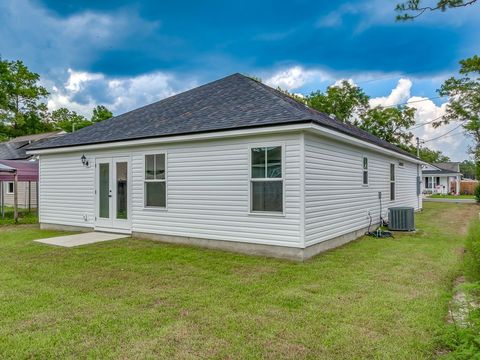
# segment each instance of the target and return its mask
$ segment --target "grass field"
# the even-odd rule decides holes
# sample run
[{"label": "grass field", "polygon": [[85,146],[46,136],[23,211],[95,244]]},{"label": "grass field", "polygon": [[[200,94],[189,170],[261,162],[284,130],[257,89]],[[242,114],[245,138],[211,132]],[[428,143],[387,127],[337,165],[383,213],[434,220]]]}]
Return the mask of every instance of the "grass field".
[{"label": "grass field", "polygon": [[475,199],[475,196],[473,195],[450,195],[436,194],[432,194],[434,195],[430,195],[427,197],[434,198],[438,198],[455,199]]},{"label": "grass field", "polygon": [[[18,209],[19,216],[18,221],[19,224],[34,224],[38,222],[37,214],[36,213],[36,209],[32,209],[30,212],[26,209]],[[0,226],[5,225],[10,225],[15,223],[14,218],[14,214],[13,207],[6,207],[5,210],[3,219],[0,212]]]},{"label": "grass field", "polygon": [[360,358],[396,359],[429,359],[443,352],[441,338],[453,281],[460,272],[462,248],[467,222],[477,214],[479,208],[473,204],[427,203],[423,212],[417,215],[417,233],[396,235],[393,239],[365,238],[320,255],[305,263],[299,263],[130,239],[108,242],[77,248],[59,248],[31,242],[36,238],[53,236],[59,233],[39,230],[31,225],[0,227],[0,358],[143,358],[294,359],[311,358],[341,359]]}]

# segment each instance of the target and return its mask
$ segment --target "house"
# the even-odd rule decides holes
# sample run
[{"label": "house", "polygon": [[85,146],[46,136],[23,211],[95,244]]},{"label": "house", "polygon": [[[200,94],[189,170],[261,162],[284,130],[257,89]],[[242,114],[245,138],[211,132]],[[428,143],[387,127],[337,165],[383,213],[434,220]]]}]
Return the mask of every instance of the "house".
[{"label": "house", "polygon": [[[24,161],[36,161],[36,158],[32,155],[26,153],[26,149],[30,144],[37,143],[63,135],[65,132],[62,130],[53,132],[39,134],[35,134],[18,137],[10,140],[6,142],[0,143],[0,160],[7,160],[9,166],[16,167],[15,162],[18,162],[18,166],[23,168],[28,165],[24,165]],[[35,181],[19,181],[17,185],[18,199],[18,206],[21,208],[27,208],[31,207],[36,208],[37,190],[37,186]],[[2,181],[0,188],[0,200],[7,206],[13,206],[14,200],[14,181]]]},{"label": "house", "polygon": [[460,194],[460,182],[461,178],[460,167],[460,162],[443,162],[441,163],[427,164],[422,167],[422,194]]},{"label": "house", "polygon": [[353,126],[341,122],[312,109],[284,94],[246,76],[235,74],[49,141],[31,146],[29,152],[38,155],[40,160],[40,222],[43,229],[92,230],[129,233],[136,237],[294,259],[305,259],[317,253],[350,241],[364,234],[370,223],[379,224],[380,215],[387,217],[389,206],[422,207],[419,184],[420,160],[395,146]]}]

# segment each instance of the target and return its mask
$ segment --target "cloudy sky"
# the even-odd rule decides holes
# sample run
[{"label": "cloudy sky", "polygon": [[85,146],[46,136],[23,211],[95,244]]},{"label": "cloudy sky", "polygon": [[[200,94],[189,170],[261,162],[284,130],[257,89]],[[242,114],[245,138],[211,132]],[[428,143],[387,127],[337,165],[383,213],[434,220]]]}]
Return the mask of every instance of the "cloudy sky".
[{"label": "cloudy sky", "polygon": [[[222,1],[82,1],[0,0],[0,56],[10,60],[21,59],[34,71],[40,73],[44,85],[52,92],[47,102],[50,108],[67,107],[89,116],[94,105],[102,103],[118,114],[235,72],[255,75],[268,84],[305,94],[317,89],[323,90],[340,79],[350,79],[363,88],[372,98],[372,104],[394,105],[408,102],[417,108],[417,123],[422,124],[441,116],[445,108],[446,98],[439,98],[436,91],[445,79],[457,73],[459,60],[480,53],[478,34],[480,27],[480,5],[439,14],[426,14],[413,22],[396,23],[394,9],[396,1],[381,0],[337,1],[254,1],[246,0],[238,2]],[[458,129],[441,138],[427,143],[430,147],[440,149],[454,160],[462,160],[467,157],[468,140]],[[424,140],[432,139],[453,129],[456,124],[434,129],[428,125],[417,127],[414,131]]]}]

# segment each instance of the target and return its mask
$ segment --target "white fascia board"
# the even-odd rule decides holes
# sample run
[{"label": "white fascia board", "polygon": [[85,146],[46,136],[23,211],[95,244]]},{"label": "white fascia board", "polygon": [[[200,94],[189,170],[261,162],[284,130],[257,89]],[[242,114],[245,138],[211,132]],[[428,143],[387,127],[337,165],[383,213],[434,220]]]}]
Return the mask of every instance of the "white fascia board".
[{"label": "white fascia board", "polygon": [[243,136],[282,133],[296,131],[300,131],[306,129],[308,125],[304,124],[295,124],[291,125],[283,125],[258,128],[251,128],[236,130],[218,131],[184,135],[176,135],[134,140],[130,140],[104,143],[83,145],[33,150],[27,151],[27,154],[50,154],[71,152],[92,150],[113,149],[118,148],[158,144],[207,140],[220,139]]},{"label": "white fascia board", "polygon": [[396,158],[408,161],[413,163],[420,164],[428,164],[423,161],[385,148],[348,135],[342,133],[325,127],[320,126],[316,124],[311,124],[312,130],[316,133],[323,136],[335,139],[340,141],[359,146],[359,147],[368,148],[374,151],[390,155]]},{"label": "white fascia board", "polygon": [[312,123],[303,123],[299,124],[294,124],[232,130],[210,132],[185,135],[177,135],[135,140],[122,141],[83,145],[33,150],[27,151],[27,154],[51,154],[95,150],[110,149],[148,145],[182,142],[206,140],[222,139],[234,137],[284,133],[295,131],[309,131],[347,143],[352,144],[378,152],[391,155],[399,159],[421,164],[428,164],[422,161],[399,153],[334,130]]}]

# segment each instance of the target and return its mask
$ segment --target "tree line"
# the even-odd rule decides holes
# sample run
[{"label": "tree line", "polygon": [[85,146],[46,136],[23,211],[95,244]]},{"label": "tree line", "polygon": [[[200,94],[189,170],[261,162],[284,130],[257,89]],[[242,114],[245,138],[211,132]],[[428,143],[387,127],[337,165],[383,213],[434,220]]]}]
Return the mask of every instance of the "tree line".
[{"label": "tree line", "polygon": [[[342,122],[358,127],[390,143],[395,145],[416,156],[418,150],[413,142],[414,135],[409,129],[415,125],[415,108],[404,105],[389,107],[378,106],[372,107],[370,103],[370,98],[359,86],[344,80],[329,87],[324,91],[317,90],[305,96],[292,94],[285,90],[278,89],[310,107],[327,114]],[[426,162],[433,163],[450,161],[448,156],[444,155],[441,151],[422,146],[419,150],[419,157]]]},{"label": "tree line", "polygon": [[19,136],[61,130],[71,132],[112,117],[112,112],[103,105],[96,106],[90,119],[69,109],[61,108],[53,111],[49,111],[45,102],[49,94],[46,88],[41,85],[39,74],[32,72],[21,60],[10,61],[0,58],[0,142]]},{"label": "tree line", "polygon": [[[112,112],[103,105],[96,106],[90,119],[66,108],[49,111],[45,102],[49,94],[46,88],[41,85],[39,74],[32,72],[21,60],[11,61],[0,59],[0,142],[19,136],[58,130],[71,132],[112,117]],[[285,92],[313,108],[335,117],[338,120],[358,127],[415,155],[417,150],[412,140],[414,136],[409,129],[415,125],[415,108],[405,105],[391,107],[371,106],[369,96],[358,86],[345,80],[328,87],[325,91],[315,91],[304,97],[300,97]],[[461,61],[460,76],[447,79],[438,91],[441,96],[449,96],[449,101],[445,116],[432,124],[437,127],[455,121],[459,122],[467,134],[474,138],[476,145],[470,150],[474,158],[473,163],[477,179],[480,160],[480,89],[480,57],[474,57]],[[430,163],[449,161],[450,159],[440,151],[421,146],[419,155],[421,159]],[[462,165],[465,172],[472,173],[471,163],[465,161]]]}]

